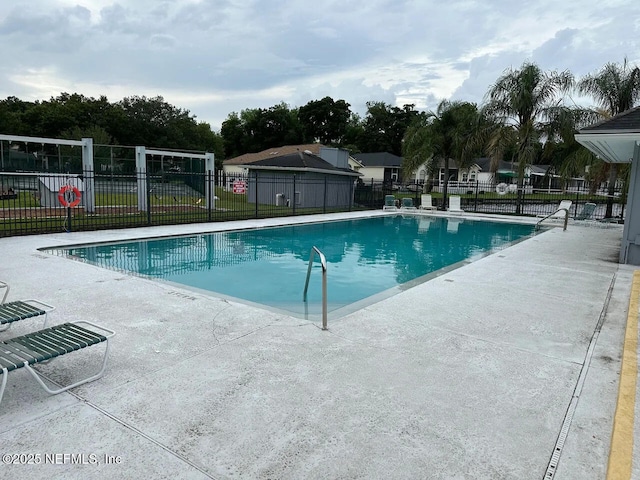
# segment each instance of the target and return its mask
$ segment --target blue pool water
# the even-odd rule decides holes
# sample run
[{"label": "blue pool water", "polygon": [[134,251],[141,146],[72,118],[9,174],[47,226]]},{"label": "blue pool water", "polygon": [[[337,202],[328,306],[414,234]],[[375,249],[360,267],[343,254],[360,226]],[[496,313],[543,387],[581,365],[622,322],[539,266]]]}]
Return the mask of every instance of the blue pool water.
[{"label": "blue pool water", "polygon": [[104,267],[160,279],[283,310],[299,315],[313,316],[320,313],[321,293],[321,269],[317,256],[311,275],[307,304],[303,302],[303,291],[311,248],[315,246],[323,252],[327,260],[328,308],[330,312],[352,305],[381,298],[460,262],[471,261],[533,234],[534,227],[530,225],[417,216],[402,216],[398,215],[351,220],[236,231],[68,248],[62,254]]}]

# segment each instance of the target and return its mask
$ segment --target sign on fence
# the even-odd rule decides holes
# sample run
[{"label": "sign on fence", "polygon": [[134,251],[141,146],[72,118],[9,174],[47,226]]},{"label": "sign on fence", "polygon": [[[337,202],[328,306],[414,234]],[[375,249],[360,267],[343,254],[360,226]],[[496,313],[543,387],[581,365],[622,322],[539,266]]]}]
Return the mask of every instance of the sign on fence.
[{"label": "sign on fence", "polygon": [[246,183],[243,181],[239,181],[239,180],[233,182],[233,193],[236,194],[245,194],[246,192]]}]

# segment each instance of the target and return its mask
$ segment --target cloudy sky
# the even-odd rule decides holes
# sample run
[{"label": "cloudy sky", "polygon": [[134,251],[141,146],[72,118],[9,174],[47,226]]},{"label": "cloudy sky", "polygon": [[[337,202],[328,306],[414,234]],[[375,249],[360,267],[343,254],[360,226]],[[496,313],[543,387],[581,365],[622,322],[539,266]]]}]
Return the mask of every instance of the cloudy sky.
[{"label": "cloudy sky", "polygon": [[132,95],[161,96],[172,105],[189,110],[198,120],[209,122],[216,131],[230,112],[250,108],[266,108],[283,101],[293,108],[326,96],[347,101],[354,111],[364,115],[367,101],[382,101],[399,106],[411,102],[421,109],[434,109],[442,98],[480,102],[491,84],[508,68],[518,68],[525,61],[533,61],[546,70],[569,70],[578,77],[598,70],[608,62],[621,63],[626,56],[631,63],[640,64],[640,0],[629,0],[419,0],[2,0],[0,15],[0,98],[15,96],[23,100],[46,100],[63,92],[95,97],[106,95],[111,103]]}]

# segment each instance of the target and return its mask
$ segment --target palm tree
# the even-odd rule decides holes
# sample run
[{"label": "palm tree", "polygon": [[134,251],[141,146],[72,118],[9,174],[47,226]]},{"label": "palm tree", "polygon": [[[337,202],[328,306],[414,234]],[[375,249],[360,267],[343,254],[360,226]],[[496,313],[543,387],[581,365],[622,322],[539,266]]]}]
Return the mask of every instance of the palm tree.
[{"label": "palm tree", "polygon": [[[636,66],[629,66],[626,57],[622,65],[615,63],[607,63],[600,71],[582,78],[577,85],[579,92],[593,97],[605,116],[613,116],[633,108],[640,100],[640,68]],[[609,192],[605,217],[609,219],[612,215],[614,190],[618,172],[617,164],[611,164],[609,170]]]},{"label": "palm tree", "polygon": [[449,177],[449,162],[451,158],[455,158],[461,166],[468,165],[475,153],[478,139],[477,133],[480,123],[480,115],[476,104],[467,102],[442,100],[438,106],[435,112],[430,111],[407,129],[402,142],[403,164],[403,172],[406,179],[425,162],[431,178],[439,171],[440,163],[444,162],[443,209],[447,208],[447,189]]},{"label": "palm tree", "polygon": [[575,139],[575,135],[579,129],[597,122],[600,118],[600,114],[594,110],[580,107],[568,108],[564,106],[551,107],[547,112],[548,121],[545,126],[544,135],[546,139],[543,157],[547,159],[565,183],[571,178],[584,175],[587,166],[593,165],[597,160],[594,154],[580,144]]},{"label": "palm tree", "polygon": [[510,69],[503,74],[490,89],[487,95],[488,100],[484,109],[501,127],[493,131],[488,142],[488,152],[495,168],[508,148],[512,147],[515,151],[513,160],[518,164],[518,200],[515,214],[521,213],[522,188],[526,166],[532,164],[537,157],[540,149],[540,141],[550,109],[558,106],[560,94],[570,88],[573,83],[573,77],[568,71],[560,72],[543,72],[537,64],[525,62],[519,70]]}]

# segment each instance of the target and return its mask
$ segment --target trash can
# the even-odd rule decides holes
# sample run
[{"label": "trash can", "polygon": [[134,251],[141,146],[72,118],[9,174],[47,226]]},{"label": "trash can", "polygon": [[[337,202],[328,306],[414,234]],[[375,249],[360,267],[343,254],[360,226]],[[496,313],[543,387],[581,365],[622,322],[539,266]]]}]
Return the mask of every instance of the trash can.
[{"label": "trash can", "polygon": [[286,204],[285,195],[282,193],[277,193],[276,196],[276,206],[285,206]]}]

